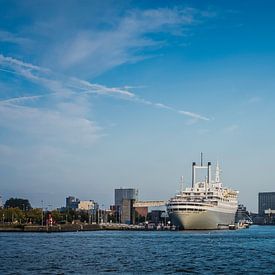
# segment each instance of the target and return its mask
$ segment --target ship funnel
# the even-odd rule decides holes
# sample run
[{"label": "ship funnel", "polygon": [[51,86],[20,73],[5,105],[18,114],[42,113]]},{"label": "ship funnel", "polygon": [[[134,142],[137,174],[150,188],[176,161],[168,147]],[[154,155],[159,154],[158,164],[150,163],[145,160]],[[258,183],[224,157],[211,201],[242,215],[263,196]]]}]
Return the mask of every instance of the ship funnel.
[{"label": "ship funnel", "polygon": [[192,165],[192,188],[194,188],[195,180],[195,172],[196,162],[193,162]]},{"label": "ship funnel", "polygon": [[211,162],[208,162],[208,166],[207,164],[208,168],[207,166],[208,174],[207,176],[208,182],[210,184],[212,180],[211,177]]},{"label": "ship funnel", "polygon": [[220,170],[221,172],[219,165],[218,161],[217,160],[216,169],[216,178],[215,179],[216,183],[220,183]]}]

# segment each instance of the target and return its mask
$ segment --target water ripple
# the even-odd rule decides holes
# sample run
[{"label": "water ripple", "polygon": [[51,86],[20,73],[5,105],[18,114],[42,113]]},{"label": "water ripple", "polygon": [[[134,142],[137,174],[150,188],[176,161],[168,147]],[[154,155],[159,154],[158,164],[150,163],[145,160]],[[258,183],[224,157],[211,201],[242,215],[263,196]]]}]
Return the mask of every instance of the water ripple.
[{"label": "water ripple", "polygon": [[0,233],[0,274],[93,274],[98,273],[103,274],[126,273],[161,273],[170,274],[179,273],[202,274],[253,274],[257,273],[266,274],[275,274],[275,259],[274,255],[275,239],[275,227],[267,227],[254,226],[247,230],[232,231],[166,232],[107,231],[89,232],[43,234],[35,233]]}]

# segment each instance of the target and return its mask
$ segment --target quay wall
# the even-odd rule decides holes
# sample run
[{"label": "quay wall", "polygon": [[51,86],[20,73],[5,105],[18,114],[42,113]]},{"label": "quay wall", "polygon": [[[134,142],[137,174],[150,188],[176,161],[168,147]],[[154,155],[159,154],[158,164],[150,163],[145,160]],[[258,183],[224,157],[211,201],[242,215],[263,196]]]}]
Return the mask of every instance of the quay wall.
[{"label": "quay wall", "polygon": [[144,228],[140,227],[134,227],[124,224],[66,224],[49,226],[33,225],[15,225],[9,224],[11,225],[0,225],[0,233],[3,232],[43,232],[47,233],[54,232],[69,232],[86,231],[107,230],[144,230]]}]

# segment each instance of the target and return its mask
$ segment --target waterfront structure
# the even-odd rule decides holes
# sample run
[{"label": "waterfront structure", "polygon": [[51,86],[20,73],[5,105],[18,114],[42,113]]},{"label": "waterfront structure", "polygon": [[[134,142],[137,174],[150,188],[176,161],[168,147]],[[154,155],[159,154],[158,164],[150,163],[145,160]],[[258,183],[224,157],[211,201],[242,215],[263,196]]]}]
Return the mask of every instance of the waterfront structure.
[{"label": "waterfront structure", "polygon": [[133,206],[136,200],[138,200],[138,190],[133,188],[118,188],[120,189],[115,189],[115,204],[116,220],[121,223],[131,224],[134,223],[134,208]]},{"label": "waterfront structure", "polygon": [[136,201],[133,206],[137,215],[141,216],[146,218],[151,209],[156,210],[161,210],[161,208],[166,206],[166,201],[160,200],[156,200],[158,201]]},{"label": "waterfront structure", "polygon": [[275,213],[275,192],[260,192],[258,195],[258,212],[259,216],[263,217],[265,214],[269,214],[264,212],[267,210],[274,210]]},{"label": "waterfront structure", "polygon": [[[231,224],[234,224],[236,210],[237,210],[238,203],[237,199],[238,191],[223,187],[222,183],[220,180],[220,169],[218,163],[216,169],[216,175],[215,180],[212,181],[211,176],[211,162],[208,162],[206,166],[203,166],[202,157],[200,166],[193,162],[192,167],[192,187],[183,189],[177,195],[169,200],[167,206],[167,210],[173,224],[183,229],[219,229],[227,227]],[[207,169],[207,176],[205,180],[196,182],[196,175],[197,169]],[[181,182],[183,186],[183,178]]]},{"label": "waterfront structure", "polygon": [[149,219],[150,217],[150,222],[155,223],[155,225],[157,225],[161,223],[164,223],[162,224],[166,225],[166,221],[168,217],[167,216],[167,212],[164,210],[152,210],[149,215],[150,216]]},{"label": "waterfront structure", "polygon": [[239,204],[235,215],[235,222],[237,223],[241,222],[245,222],[249,224],[253,224],[252,219],[249,213],[246,208],[243,204]]}]

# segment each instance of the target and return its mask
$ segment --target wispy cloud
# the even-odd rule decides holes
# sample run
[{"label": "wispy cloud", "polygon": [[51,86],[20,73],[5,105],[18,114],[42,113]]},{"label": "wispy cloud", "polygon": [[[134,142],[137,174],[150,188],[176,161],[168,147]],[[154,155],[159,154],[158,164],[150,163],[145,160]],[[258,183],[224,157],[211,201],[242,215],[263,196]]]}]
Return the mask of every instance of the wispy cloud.
[{"label": "wispy cloud", "polygon": [[155,103],[154,105],[157,107],[164,109],[171,110],[175,110],[173,108],[164,104],[160,103]]},{"label": "wispy cloud", "polygon": [[44,95],[36,95],[34,96],[23,96],[17,97],[1,100],[0,99],[0,104],[8,104],[13,103],[13,104],[25,102],[23,101],[34,101],[40,98],[46,96]]},{"label": "wispy cloud", "polygon": [[190,117],[196,119],[208,121],[210,120],[209,118],[199,115],[199,114],[187,111],[183,111],[181,110],[177,112],[180,114],[182,114]]},{"label": "wispy cloud", "polygon": [[25,62],[24,62],[14,58],[0,54],[0,64],[4,65],[13,66],[13,68],[21,68],[33,70],[44,72],[48,72],[50,70]]},{"label": "wispy cloud", "polygon": [[[121,99],[135,101],[139,103],[155,107],[172,111],[185,116],[190,117],[196,121],[201,120],[207,121],[211,119],[194,112],[179,110],[165,104],[157,102],[152,102],[140,97],[133,93],[125,89],[114,87],[107,87],[103,85],[96,84],[74,77],[68,77],[57,75],[49,69],[23,62],[13,58],[0,55],[0,64],[4,65],[4,70],[14,72],[29,80],[44,86],[52,93],[62,96],[78,96],[90,94],[95,94],[115,96],[119,96]],[[20,97],[17,97],[6,100],[6,102],[20,102]],[[21,101],[34,100],[33,96],[29,97],[23,96]],[[43,96],[39,95],[34,97],[37,98]],[[5,70],[7,66],[9,70]]]},{"label": "wispy cloud", "polygon": [[[64,70],[75,66],[79,67],[79,63],[86,71],[89,67],[91,73],[96,73],[104,71],[116,66],[126,63],[130,63],[139,61],[147,57],[146,49],[161,47],[166,43],[166,41],[149,38],[147,34],[154,33],[165,33],[174,36],[182,36],[187,32],[187,28],[199,22],[202,18],[206,17],[204,13],[192,8],[159,8],[148,10],[133,10],[128,12],[118,23],[107,30],[98,31],[88,30],[84,30],[79,32],[66,43],[67,47],[61,47],[57,44],[58,50],[57,50],[59,61]],[[97,68],[93,68],[92,64],[98,64]],[[141,48],[143,53],[140,53]]]},{"label": "wispy cloud", "polygon": [[[169,38],[174,37],[181,37],[181,41],[178,42],[180,46],[184,42],[184,37],[188,35],[194,26],[203,23],[216,15],[213,11],[201,10],[189,7],[173,7],[145,9],[129,9],[122,12],[118,11],[112,11],[112,5],[109,5],[107,12],[104,6],[94,10],[94,7],[101,4],[91,4],[92,8],[86,8],[90,12],[84,11],[80,14],[74,10],[79,10],[79,5],[73,3],[68,7],[64,8],[62,3],[57,3],[60,7],[45,16],[44,11],[41,7],[34,11],[36,15],[31,25],[26,24],[18,33],[2,32],[2,37],[15,43],[22,43],[26,40],[32,40],[32,50],[27,52],[46,67],[71,74],[83,78],[94,76],[120,65],[128,63],[135,63],[145,59],[158,57],[161,53],[156,51],[167,46]],[[29,8],[27,3],[25,9]],[[42,12],[44,16],[39,16]]]},{"label": "wispy cloud", "polygon": [[129,97],[135,97],[135,94],[132,93],[124,89],[118,88],[110,88],[102,85],[96,84],[91,83],[87,81],[78,79],[79,78],[72,78],[73,84],[75,84],[74,88],[81,89],[85,90],[87,94],[88,93],[90,92],[93,93],[105,94],[114,95],[119,95]]},{"label": "wispy cloud", "polygon": [[[0,100],[0,125],[18,134],[45,145],[57,146],[61,144],[65,145],[86,147],[95,142],[102,134],[101,128],[91,119],[89,113],[90,107],[87,101],[82,97],[76,97],[76,91],[67,86],[65,79],[57,79],[58,75],[53,74],[51,70],[12,58],[0,55],[0,64],[6,72],[15,74],[27,80],[36,84],[41,88],[47,91],[45,94],[25,95]],[[41,104],[42,97],[46,100],[47,104]]]},{"label": "wispy cloud", "polygon": [[23,46],[30,45],[28,44],[32,43],[31,39],[17,35],[13,33],[6,31],[0,30],[0,41],[2,42],[6,42],[10,43],[19,44]]}]

